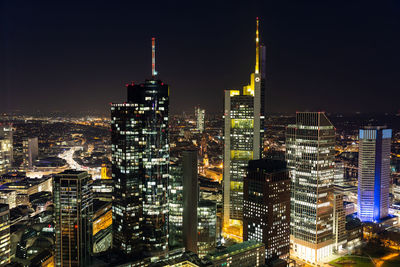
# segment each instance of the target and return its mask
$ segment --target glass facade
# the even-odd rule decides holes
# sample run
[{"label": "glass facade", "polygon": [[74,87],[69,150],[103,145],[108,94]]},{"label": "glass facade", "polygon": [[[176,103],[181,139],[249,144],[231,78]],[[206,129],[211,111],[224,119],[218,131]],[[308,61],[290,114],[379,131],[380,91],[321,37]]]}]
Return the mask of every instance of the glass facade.
[{"label": "glass facade", "polygon": [[0,264],[1,266],[5,265],[10,262],[10,220],[9,205],[7,204],[0,204]]},{"label": "glass facade", "polygon": [[0,122],[0,174],[3,174],[11,170],[13,158],[13,139],[12,128],[10,125],[2,124]]},{"label": "glass facade", "polygon": [[300,112],[296,114],[296,124],[287,126],[286,141],[286,153],[287,165],[290,170],[292,182],[291,201],[291,237],[293,244],[293,250],[296,255],[301,258],[313,262],[317,262],[326,257],[331,255],[332,251],[333,237],[333,197],[334,161],[335,132],[334,127],[324,113],[320,112]]},{"label": "glass facade", "polygon": [[169,169],[168,118],[169,94],[169,86],[158,80],[146,80],[145,83],[128,85],[128,102],[121,104],[113,104],[111,108],[112,138],[112,176],[114,181],[113,206],[113,246],[125,254],[139,253],[139,257],[163,256],[168,250],[168,204],[167,197]]},{"label": "glass facade", "polygon": [[197,228],[198,232],[197,249],[198,251],[197,255],[201,258],[207,254],[215,249],[216,243],[216,228],[217,218],[216,211],[217,207],[215,202],[207,200],[199,201],[197,210],[198,224]]},{"label": "glass facade", "polygon": [[56,248],[56,252],[55,256],[56,262],[56,266],[87,266],[90,262],[92,243],[92,230],[93,208],[93,203],[91,187],[91,177],[87,172],[81,171],[67,170],[56,175],[53,181],[54,202],[55,206]]},{"label": "glass facade", "polygon": [[168,189],[169,193],[169,198],[168,202],[169,210],[169,249],[183,247],[183,197],[183,171],[182,162],[179,158],[173,161],[171,160],[170,168]]},{"label": "glass facade", "polygon": [[392,130],[390,129],[383,129],[383,127],[366,127],[365,129],[361,129],[359,133],[359,165],[358,188],[358,216],[362,222],[368,221],[371,222],[378,221],[383,218],[387,217],[389,206],[390,165],[390,154]]}]

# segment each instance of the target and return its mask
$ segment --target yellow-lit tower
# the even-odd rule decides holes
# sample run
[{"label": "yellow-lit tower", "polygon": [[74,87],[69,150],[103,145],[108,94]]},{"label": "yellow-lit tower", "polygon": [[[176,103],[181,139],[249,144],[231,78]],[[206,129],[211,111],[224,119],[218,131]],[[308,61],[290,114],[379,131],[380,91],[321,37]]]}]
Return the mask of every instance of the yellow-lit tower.
[{"label": "yellow-lit tower", "polygon": [[243,180],[246,173],[246,169],[249,160],[259,159],[261,155],[262,139],[264,131],[263,125],[264,119],[265,77],[265,47],[260,45],[259,30],[259,20],[257,17],[256,38],[256,54],[255,71],[251,75],[249,84],[243,87],[243,89],[225,90],[224,111],[224,190],[224,223],[223,234],[238,240],[242,240],[243,196]]}]

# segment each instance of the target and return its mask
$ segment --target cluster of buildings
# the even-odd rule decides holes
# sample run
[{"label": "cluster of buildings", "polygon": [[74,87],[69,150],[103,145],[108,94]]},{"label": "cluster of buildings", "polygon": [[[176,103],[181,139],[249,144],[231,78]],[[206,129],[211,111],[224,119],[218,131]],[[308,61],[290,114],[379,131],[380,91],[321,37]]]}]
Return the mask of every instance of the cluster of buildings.
[{"label": "cluster of buildings", "polygon": [[[1,176],[0,197],[0,266],[12,262],[24,266],[287,266],[296,261],[311,264],[320,264],[335,253],[350,252],[361,244],[363,225],[374,236],[383,225],[395,225],[395,217],[389,214],[390,154],[392,131],[383,127],[365,127],[359,131],[358,182],[350,185],[345,182],[345,165],[335,158],[335,128],[324,112],[297,112],[295,124],[286,125],[285,134],[285,156],[273,155],[264,156],[265,113],[266,51],[260,40],[257,18],[255,71],[250,75],[250,83],[239,90],[225,90],[224,106],[222,182],[216,170],[216,179],[206,180],[199,176],[209,164],[206,148],[206,134],[198,144],[186,143],[184,148],[173,146],[170,139],[169,86],[158,79],[155,67],[155,39],[152,40],[152,78],[140,84],[127,84],[127,102],[111,104],[111,173],[104,165],[97,180],[88,171],[66,169],[56,174],[35,179],[28,178],[21,174],[6,173],[12,166],[12,129],[8,126],[0,125],[0,171]],[[23,143],[23,165],[30,170],[38,158],[38,138],[28,138]],[[197,107],[195,111],[196,132],[202,134],[205,130],[205,110]],[[80,163],[97,161],[88,147],[81,152],[89,159],[81,158]],[[71,155],[63,160],[70,165]],[[218,187],[222,183],[222,198]]]}]

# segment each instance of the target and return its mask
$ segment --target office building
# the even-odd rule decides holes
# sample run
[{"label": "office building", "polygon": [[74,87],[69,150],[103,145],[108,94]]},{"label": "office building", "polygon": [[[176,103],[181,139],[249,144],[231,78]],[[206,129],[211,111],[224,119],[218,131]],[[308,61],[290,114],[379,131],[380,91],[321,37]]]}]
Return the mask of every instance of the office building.
[{"label": "office building", "polygon": [[345,170],[344,163],[339,161],[337,161],[335,162],[334,173],[334,185],[340,186],[344,186],[345,178],[344,180]]},{"label": "office building", "polygon": [[112,177],[114,181],[113,204],[113,247],[125,255],[131,255],[137,253],[139,257],[159,257],[165,255],[168,250],[168,203],[167,190],[169,171],[168,116],[169,102],[169,86],[156,78],[155,63],[155,39],[153,38],[152,52],[153,56],[152,67],[152,78],[140,84],[127,84],[127,102],[120,104],[112,104],[111,109],[112,169]]},{"label": "office building", "polygon": [[335,190],[334,195],[334,206],[333,227],[334,245],[334,249],[336,252],[340,252],[345,248],[347,243],[346,220],[345,221],[346,215],[344,207],[343,194],[343,193],[339,191]]},{"label": "office building", "polygon": [[56,266],[87,266],[91,261],[93,204],[91,188],[91,176],[85,171],[67,170],[54,176],[53,184],[54,190],[53,201],[55,208],[55,226],[56,230],[55,257]]},{"label": "office building", "polygon": [[28,168],[32,168],[33,166],[34,161],[38,159],[38,153],[39,155],[38,146],[38,138],[36,137],[32,138],[28,138],[24,140],[23,141],[23,153],[24,159],[23,157],[24,165],[24,166]]},{"label": "office building", "polygon": [[359,161],[358,184],[358,216],[362,222],[376,222],[388,216],[389,202],[390,165],[390,155],[392,131],[391,129],[386,129],[383,127],[374,127],[370,126],[359,130]]},{"label": "office building", "polygon": [[0,203],[7,204],[9,205],[9,209],[12,209],[16,207],[17,205],[17,192],[13,190],[0,190]]},{"label": "office building", "polygon": [[243,222],[243,241],[254,240],[265,243],[265,258],[269,263],[278,258],[285,259],[289,258],[290,238],[290,190],[291,182],[285,161],[269,159],[261,159],[249,162],[248,173],[244,181],[244,204],[243,211],[244,215]]},{"label": "office building", "polygon": [[0,123],[0,175],[6,173],[11,170],[13,161],[13,140],[12,127],[9,125]]},{"label": "office building", "polygon": [[93,228],[92,226],[93,232],[92,231],[93,238],[93,253],[98,253],[106,251],[111,247],[112,239],[112,206],[111,202],[107,202],[95,199],[93,201]]},{"label": "office building", "polygon": [[201,107],[196,107],[195,109],[195,113],[196,125],[197,129],[201,134],[204,131],[205,127],[205,110],[200,108]]},{"label": "office building", "polygon": [[197,215],[198,220],[197,229],[198,234],[197,241],[197,253],[200,258],[202,258],[206,255],[214,250],[216,246],[216,238],[217,232],[216,234],[217,214],[217,207],[215,201],[203,200],[198,202]]},{"label": "office building", "polygon": [[205,259],[212,262],[212,266],[216,267],[229,266],[253,267],[258,266],[263,266],[265,263],[265,245],[261,242],[250,240],[239,243],[226,247],[219,247],[214,251],[208,254]]},{"label": "office building", "polygon": [[170,165],[168,191],[169,221],[169,237],[168,241],[169,245],[169,250],[172,250],[176,248],[183,247],[183,207],[183,172],[182,159],[179,157],[173,158],[171,157]]},{"label": "office building", "polygon": [[290,170],[292,182],[291,195],[291,238],[293,253],[300,258],[315,263],[332,254],[333,244],[333,195],[334,161],[335,129],[332,124],[323,112],[298,112],[296,115],[296,124],[287,126],[286,139],[286,153],[287,165]]},{"label": "office building", "polygon": [[182,155],[183,157],[183,240],[184,246],[187,251],[191,251],[197,254],[198,228],[198,214],[199,188],[198,184],[197,163],[197,151],[193,150],[194,151],[183,151]]},{"label": "office building", "polygon": [[0,264],[1,266],[5,265],[10,262],[10,215],[9,208],[8,204],[0,204]]},{"label": "office building", "polygon": [[246,174],[246,170],[249,160],[255,160],[260,158],[262,147],[264,116],[265,66],[265,47],[261,45],[259,41],[258,20],[257,18],[256,45],[256,56],[255,71],[251,75],[249,85],[244,86],[242,90],[225,90],[224,111],[224,167],[223,174],[224,194],[223,198],[224,202],[224,232],[228,234],[230,233],[238,239],[242,239],[243,199],[243,180]]}]

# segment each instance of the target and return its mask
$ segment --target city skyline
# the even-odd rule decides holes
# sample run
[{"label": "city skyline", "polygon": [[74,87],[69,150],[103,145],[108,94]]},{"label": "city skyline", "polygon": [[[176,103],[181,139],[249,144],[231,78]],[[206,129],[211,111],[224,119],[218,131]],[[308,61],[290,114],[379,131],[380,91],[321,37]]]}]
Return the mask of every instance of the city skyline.
[{"label": "city skyline", "polygon": [[[209,113],[222,112],[223,94],[224,89],[238,89],[251,70],[254,60],[252,53],[254,18],[260,16],[262,39],[267,48],[266,112],[293,112],[297,110],[323,110],[329,112],[397,112],[396,100],[400,93],[397,89],[399,68],[396,63],[400,57],[397,47],[400,42],[397,32],[399,21],[396,13],[400,8],[397,3],[384,3],[377,7],[369,2],[360,4],[339,2],[334,4],[296,3],[251,3],[247,5],[228,5],[229,12],[224,12],[226,5],[220,4],[197,6],[173,4],[123,4],[119,2],[111,6],[102,1],[97,1],[95,11],[91,3],[74,4],[63,2],[52,4],[41,2],[30,3],[22,1],[18,3],[2,2],[0,10],[3,23],[0,46],[0,86],[5,93],[0,112],[10,112],[18,109],[24,112],[61,110],[70,111],[95,110],[106,115],[110,102],[119,102],[125,98],[124,84],[133,81],[138,82],[150,76],[150,38],[154,36],[158,39],[157,64],[160,78],[171,83],[171,114],[183,111],[192,112],[192,106],[199,105]],[[146,17],[152,18],[146,23],[142,23]]]}]

